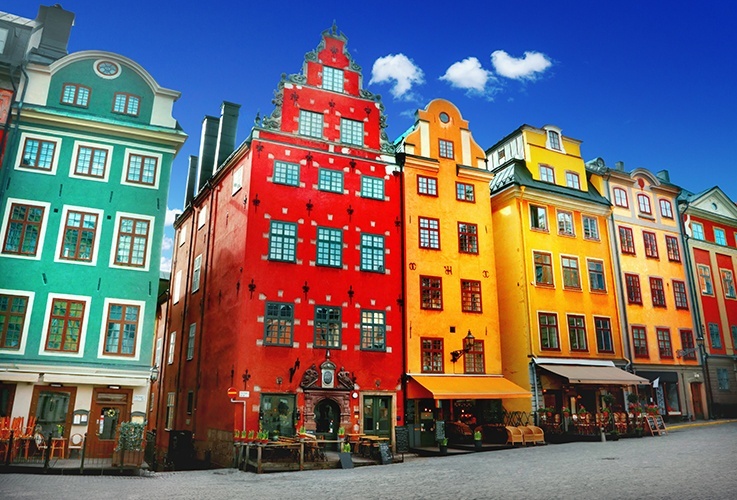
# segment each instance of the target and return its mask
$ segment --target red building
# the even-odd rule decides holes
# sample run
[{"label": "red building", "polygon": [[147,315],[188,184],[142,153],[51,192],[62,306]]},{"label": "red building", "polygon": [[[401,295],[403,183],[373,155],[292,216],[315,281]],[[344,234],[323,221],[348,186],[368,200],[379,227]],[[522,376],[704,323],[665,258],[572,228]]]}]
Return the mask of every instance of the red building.
[{"label": "red building", "polygon": [[[186,208],[176,222],[168,335],[164,347],[158,449],[167,448],[172,431],[187,439],[191,431],[198,457],[203,458],[207,449],[213,462],[225,465],[232,463],[233,430],[263,430],[291,436],[303,426],[306,431],[333,440],[340,430],[393,437],[394,425],[402,425],[402,335],[400,183],[384,130],[385,120],[380,99],[362,88],[362,73],[346,49],[346,37],[334,28],[323,33],[320,45],[306,55],[301,74],[283,75],[274,96],[275,111],[255,124],[247,140],[233,152],[237,106],[225,102],[221,118],[205,117],[198,165],[191,161]],[[231,386],[241,393],[234,403],[226,393]]]},{"label": "red building", "polygon": [[683,221],[687,252],[693,278],[693,292],[695,299],[697,320],[700,324],[701,332],[697,340],[702,351],[707,393],[707,409],[710,417],[737,417],[737,286],[735,282],[735,269],[737,265],[737,207],[720,188],[715,187],[701,193],[694,194],[684,190],[679,197],[679,207]]}]

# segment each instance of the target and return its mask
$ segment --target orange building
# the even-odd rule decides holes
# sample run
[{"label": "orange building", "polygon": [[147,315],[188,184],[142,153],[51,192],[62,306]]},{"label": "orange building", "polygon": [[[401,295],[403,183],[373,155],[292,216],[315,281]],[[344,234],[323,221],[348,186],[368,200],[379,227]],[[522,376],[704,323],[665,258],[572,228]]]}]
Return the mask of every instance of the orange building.
[{"label": "orange building", "polygon": [[540,128],[524,125],[487,150],[487,157],[495,175],[491,185],[491,198],[501,329],[502,364],[505,376],[517,384],[533,390],[532,407],[523,400],[514,409],[527,412],[545,408],[597,411],[603,405],[601,396],[608,393],[615,397],[614,407],[624,407],[624,387],[649,381],[619,368],[628,364],[623,349],[607,222],[611,209],[609,202],[589,182],[580,151],[580,141],[563,136],[559,128],[552,126]]},{"label": "orange building", "polygon": [[502,412],[502,401],[519,397],[529,405],[529,392],[503,378],[500,344],[493,228],[488,196],[491,173],[487,170],[483,149],[474,141],[466,121],[452,103],[438,98],[418,112],[416,124],[398,140],[397,162],[403,165],[403,187],[405,319],[407,390],[406,422],[410,429],[410,445],[415,446],[435,446],[437,421],[445,421],[445,434],[452,443],[472,440],[471,431],[483,424],[497,422]]},{"label": "orange building", "polygon": [[612,226],[615,235],[613,253],[621,304],[620,311],[625,341],[625,354],[632,362],[635,373],[652,381],[652,387],[643,387],[639,394],[644,403],[658,404],[662,415],[679,421],[685,416],[704,417],[704,400],[703,373],[699,364],[694,334],[693,307],[688,288],[688,280],[676,201],[680,188],[670,183],[667,170],[654,174],[642,167],[627,173],[619,162],[614,169],[607,168],[602,159],[598,158],[586,164],[601,192],[606,195],[613,205]]}]

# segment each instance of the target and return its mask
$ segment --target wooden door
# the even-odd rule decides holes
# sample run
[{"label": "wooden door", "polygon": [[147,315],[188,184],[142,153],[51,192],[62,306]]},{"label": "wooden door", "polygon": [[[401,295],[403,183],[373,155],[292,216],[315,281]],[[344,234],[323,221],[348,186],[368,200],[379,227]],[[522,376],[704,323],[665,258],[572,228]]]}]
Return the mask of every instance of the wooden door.
[{"label": "wooden door", "polygon": [[389,438],[391,437],[391,404],[392,398],[388,396],[364,396],[363,412],[364,424],[364,433],[370,435]]},{"label": "wooden door", "polygon": [[96,458],[111,457],[114,449],[117,437],[117,431],[119,424],[130,420],[130,404],[132,396],[132,391],[127,389],[94,388],[87,434],[87,456]]},{"label": "wooden door", "polygon": [[702,399],[702,384],[693,382],[689,385],[691,385],[691,394],[692,398],[694,415],[696,419],[703,419],[704,415]]},{"label": "wooden door", "polygon": [[37,416],[37,426],[41,425],[41,432],[46,438],[50,434],[61,437],[68,438],[72,423],[72,419],[76,396],[77,387],[67,387],[35,386],[33,392],[31,405],[29,415]]}]

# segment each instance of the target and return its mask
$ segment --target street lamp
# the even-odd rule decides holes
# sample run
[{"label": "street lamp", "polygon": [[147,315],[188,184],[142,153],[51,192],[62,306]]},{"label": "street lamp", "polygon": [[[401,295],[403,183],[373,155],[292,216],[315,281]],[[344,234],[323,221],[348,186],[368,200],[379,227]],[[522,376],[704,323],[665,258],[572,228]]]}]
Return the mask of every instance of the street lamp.
[{"label": "street lamp", "polygon": [[157,365],[155,363],[150,369],[150,381],[155,383],[158,379],[159,373],[159,369]]},{"label": "street lamp", "polygon": [[466,353],[470,351],[473,347],[475,338],[469,329],[467,334],[465,338],[463,339],[464,343],[464,347],[460,350],[456,350],[451,352],[451,362],[455,363]]}]

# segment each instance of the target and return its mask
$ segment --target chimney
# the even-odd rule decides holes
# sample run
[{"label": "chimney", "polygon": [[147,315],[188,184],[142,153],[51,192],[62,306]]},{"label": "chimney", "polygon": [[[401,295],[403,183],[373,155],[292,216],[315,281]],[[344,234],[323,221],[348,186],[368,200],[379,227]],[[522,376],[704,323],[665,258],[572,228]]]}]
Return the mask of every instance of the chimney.
[{"label": "chimney", "polygon": [[615,169],[618,171],[624,171],[624,162],[622,161],[618,161],[616,162],[615,163]]},{"label": "chimney", "polygon": [[662,170],[656,173],[656,177],[665,182],[670,183],[670,179],[669,172],[668,170]]},{"label": "chimney", "polygon": [[186,184],[185,193],[184,208],[188,207],[191,203],[194,197],[197,177],[198,165],[198,157],[190,154],[189,160]]},{"label": "chimney", "polygon": [[219,169],[230,154],[234,151],[236,138],[237,124],[239,113],[240,105],[224,101],[221,106],[221,114],[217,142],[217,148],[215,154],[215,161],[214,170]]},{"label": "chimney", "polygon": [[213,174],[213,166],[215,158],[215,152],[217,145],[217,139],[218,119],[211,116],[205,116],[203,122],[200,143],[199,159],[197,181],[197,191],[198,193]]},{"label": "chimney", "polygon": [[29,59],[34,62],[44,62],[49,63],[59,59],[69,53],[67,49],[72,26],[74,25],[75,14],[65,10],[58,4],[51,6],[40,6],[36,19],[41,26],[40,31],[40,38],[36,47],[31,50]]}]

